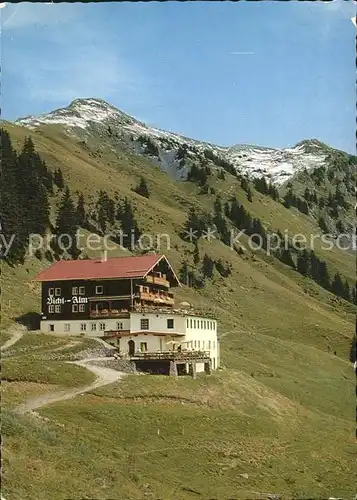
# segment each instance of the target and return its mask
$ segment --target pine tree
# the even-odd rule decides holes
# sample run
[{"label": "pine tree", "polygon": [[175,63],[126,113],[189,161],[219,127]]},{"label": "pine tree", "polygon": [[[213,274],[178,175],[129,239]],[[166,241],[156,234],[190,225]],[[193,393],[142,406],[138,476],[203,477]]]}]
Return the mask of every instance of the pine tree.
[{"label": "pine tree", "polygon": [[249,185],[248,180],[244,177],[242,177],[241,182],[241,186],[243,190],[247,192],[249,187]]},{"label": "pine tree", "polygon": [[138,225],[134,215],[134,210],[129,200],[126,197],[123,202],[119,203],[117,211],[116,218],[120,223],[123,234],[122,240],[124,248],[131,248],[133,243],[134,243],[140,238],[141,232]]},{"label": "pine tree", "polygon": [[5,256],[5,248],[1,248],[1,257],[5,257],[10,263],[23,263],[28,242],[28,234],[25,228],[23,201],[22,197],[19,192],[17,174],[18,168],[17,164],[18,160],[12,145],[10,137],[7,131],[1,129],[1,161],[0,206],[0,220],[1,224],[0,231],[8,244],[13,240],[9,253]]},{"label": "pine tree", "polygon": [[291,252],[290,250],[286,249],[284,249],[281,254],[280,260],[285,264],[294,269],[295,269],[295,263],[292,257]]},{"label": "pine tree", "polygon": [[343,286],[343,293],[342,297],[347,301],[351,301],[351,294],[349,284],[346,279]]},{"label": "pine tree", "polygon": [[87,226],[87,216],[85,206],[84,197],[82,193],[80,193],[78,197],[77,208],[76,207],[77,220],[78,226],[84,228]]},{"label": "pine tree", "polygon": [[217,196],[214,203],[214,210],[215,214],[221,214],[222,212],[222,202],[220,196]]},{"label": "pine tree", "polygon": [[297,271],[301,274],[305,276],[309,275],[310,271],[310,267],[309,256],[308,251],[305,249],[300,252],[299,253],[297,259]]},{"label": "pine tree", "polygon": [[339,233],[340,234],[344,234],[346,231],[345,225],[344,225],[343,221],[339,220],[338,220],[336,224],[336,228]]},{"label": "pine tree", "polygon": [[273,200],[275,201],[279,200],[279,193],[278,189],[274,186],[272,182],[270,182],[268,188],[268,193]]},{"label": "pine tree", "polygon": [[225,180],[225,173],[223,169],[220,169],[218,173],[218,179]]},{"label": "pine tree", "polygon": [[213,278],[214,262],[206,253],[203,258],[202,271],[203,276],[206,278]]},{"label": "pine tree", "polygon": [[215,262],[215,266],[217,270],[221,276],[226,278],[227,277],[231,274],[231,267],[228,263],[224,264],[220,258],[219,260]]},{"label": "pine tree", "polygon": [[25,227],[28,234],[37,234],[44,235],[50,223],[49,215],[50,209],[48,198],[48,193],[39,176],[38,169],[40,159],[35,151],[34,145],[31,138],[27,138],[25,141],[17,162],[17,171],[18,187],[24,214],[23,213]]},{"label": "pine tree", "polygon": [[331,288],[330,278],[329,275],[327,267],[326,262],[322,261],[319,260],[318,265],[319,270],[319,274],[318,283],[324,288],[328,290]]},{"label": "pine tree", "polygon": [[307,186],[304,193],[304,197],[307,202],[311,201],[311,195],[310,191],[308,187]]},{"label": "pine tree", "polygon": [[247,198],[249,202],[252,202],[252,192],[250,188],[251,187],[248,187],[247,192]]},{"label": "pine tree", "polygon": [[195,263],[196,267],[200,260],[199,250],[197,242],[197,240],[195,240],[195,244],[194,248],[193,257],[194,265]]},{"label": "pine tree", "polygon": [[72,258],[77,259],[80,254],[80,251],[77,246],[76,234],[78,229],[78,221],[76,208],[71,197],[69,188],[67,186],[60,202],[57,215],[55,232],[57,239],[56,249],[59,253],[63,253],[64,247],[70,246],[67,250],[68,253]]},{"label": "pine tree", "polygon": [[313,280],[317,282],[319,282],[320,276],[320,270],[319,261],[313,249],[310,253],[310,275]]},{"label": "pine tree", "polygon": [[148,187],[146,181],[144,177],[141,177],[140,181],[138,185],[134,190],[136,193],[144,197],[149,198],[150,196]]},{"label": "pine tree", "polygon": [[326,221],[323,216],[320,216],[318,220],[318,224],[322,231],[326,234],[329,232],[328,227]]},{"label": "pine tree", "polygon": [[53,179],[55,184],[60,190],[64,189],[65,185],[62,171],[59,167],[54,173],[54,179]]},{"label": "pine tree", "polygon": [[343,283],[341,277],[339,273],[336,273],[334,277],[333,281],[331,285],[331,291],[336,295],[340,297],[343,297],[345,292],[344,284]]},{"label": "pine tree", "polygon": [[194,281],[194,277],[193,272],[189,269],[189,265],[187,261],[183,261],[183,262],[178,274],[179,276],[180,281],[190,287],[192,286]]}]

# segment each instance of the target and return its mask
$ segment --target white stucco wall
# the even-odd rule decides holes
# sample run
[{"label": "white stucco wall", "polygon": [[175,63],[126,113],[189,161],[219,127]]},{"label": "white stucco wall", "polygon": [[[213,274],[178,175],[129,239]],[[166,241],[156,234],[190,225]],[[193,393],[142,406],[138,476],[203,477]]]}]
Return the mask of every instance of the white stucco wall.
[{"label": "white stucco wall", "polygon": [[[115,319],[77,320],[59,320],[53,321],[49,320],[41,321],[41,330],[43,333],[47,333],[51,332],[50,325],[54,325],[54,333],[61,335],[78,335],[83,334],[89,337],[99,337],[104,335],[104,331],[121,329],[126,330],[130,329],[130,318],[117,318]],[[86,325],[86,329],[82,331],[81,325]],[[68,332],[66,325],[70,325],[70,329]],[[96,325],[96,329],[92,330],[92,325]]]},{"label": "white stucco wall", "polygon": [[[122,352],[128,352],[128,340],[134,340],[136,350],[140,350],[140,342],[147,342],[147,350],[153,352],[173,349],[173,345],[167,343],[172,340],[183,343],[181,347],[196,350],[209,351],[213,369],[217,369],[219,365],[219,347],[217,339],[217,322],[208,318],[173,314],[145,313],[147,314],[132,312],[130,318],[60,321],[53,321],[47,320],[41,322],[41,331],[45,333],[50,332],[50,324],[54,325],[54,333],[66,335],[84,335],[90,337],[104,336],[104,331],[124,329],[134,335],[124,337],[116,343]],[[135,332],[143,332],[141,320],[145,318],[149,320],[149,326],[148,333],[135,336]],[[167,319],[172,319],[174,323],[174,328],[168,328]],[[197,364],[197,371],[204,371],[204,365]],[[156,336],[149,332],[165,333],[165,336]],[[175,333],[183,333],[183,336],[174,336]],[[82,330],[82,324],[86,324],[86,329]],[[96,329],[92,330],[92,325],[96,325]],[[69,323],[70,330],[65,329]]]},{"label": "white stucco wall", "polygon": [[213,369],[217,369],[219,365],[218,345],[217,338],[217,321],[207,318],[201,317],[187,316],[185,319],[185,341],[190,342],[191,347],[195,350],[202,350],[209,351]]},{"label": "white stucco wall", "polygon": [[141,343],[147,343],[147,352],[152,352],[163,351],[172,349],[172,345],[166,343],[170,340],[170,337],[155,336],[148,333],[149,334],[132,335],[121,338],[118,345],[121,352],[125,353],[129,353],[129,346],[128,344],[130,340],[134,341],[135,345],[135,352],[140,351],[141,349]]},{"label": "white stucco wall", "polygon": [[[176,314],[165,314],[145,313],[147,314],[139,313],[131,313],[130,315],[131,319],[130,332],[136,332],[144,330],[141,326],[141,319],[149,319],[149,331],[161,333],[165,333],[169,334],[174,333],[185,333],[185,320],[184,316],[180,316]],[[172,319],[174,323],[173,329],[167,327],[167,319]]]}]

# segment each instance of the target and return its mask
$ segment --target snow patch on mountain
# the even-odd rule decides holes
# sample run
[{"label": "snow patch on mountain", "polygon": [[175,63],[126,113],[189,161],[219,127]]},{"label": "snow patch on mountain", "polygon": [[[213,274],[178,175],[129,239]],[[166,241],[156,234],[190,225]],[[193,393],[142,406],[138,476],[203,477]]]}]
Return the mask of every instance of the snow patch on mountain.
[{"label": "snow patch on mountain", "polygon": [[[323,150],[318,145],[314,148],[314,152],[307,151],[304,142],[300,143],[294,147],[283,149],[276,149],[244,144],[231,147],[224,147],[192,139],[170,132],[150,127],[114,107],[100,99],[92,98],[88,99],[76,99],[67,107],[36,117],[30,116],[16,120],[16,124],[32,128],[42,125],[62,125],[68,134],[75,135],[97,133],[100,128],[104,130],[115,129],[117,137],[138,154],[145,154],[145,147],[139,143],[140,138],[150,139],[158,150],[158,155],[150,155],[151,160],[163,170],[176,179],[186,178],[191,164],[203,160],[205,150],[209,150],[232,164],[238,173],[251,178],[264,176],[277,185],[283,184],[297,172],[305,169],[309,170],[314,169],[324,164],[326,157]],[[180,147],[185,147],[185,163],[176,157]]]}]

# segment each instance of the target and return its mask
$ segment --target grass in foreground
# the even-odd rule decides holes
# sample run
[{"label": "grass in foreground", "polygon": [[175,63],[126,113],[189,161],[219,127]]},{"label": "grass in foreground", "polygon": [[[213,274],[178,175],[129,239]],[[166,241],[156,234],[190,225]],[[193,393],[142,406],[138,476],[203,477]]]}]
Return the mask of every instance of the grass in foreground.
[{"label": "grass in foreground", "polygon": [[[164,377],[137,376],[124,379],[121,384],[101,389],[71,401],[56,404],[40,411],[51,421],[44,423],[28,416],[22,418],[7,411],[3,417],[3,430],[6,442],[4,461],[4,495],[25,500],[35,497],[39,500],[77,498],[174,499],[189,500],[195,498],[254,498],[274,492],[287,499],[336,496],[351,497],[354,492],[351,477],[353,462],[353,442],[352,423],[315,411],[293,402],[241,372],[228,372],[200,378],[196,381],[186,378],[175,380]],[[79,474],[72,474],[74,462]],[[30,471],[31,481],[26,478]]]}]

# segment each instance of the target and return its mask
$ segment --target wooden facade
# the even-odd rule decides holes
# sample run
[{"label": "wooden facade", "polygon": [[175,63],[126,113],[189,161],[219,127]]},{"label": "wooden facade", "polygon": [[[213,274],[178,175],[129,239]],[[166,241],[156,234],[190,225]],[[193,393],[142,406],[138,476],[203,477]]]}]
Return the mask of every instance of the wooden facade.
[{"label": "wooden facade", "polygon": [[161,261],[147,275],[141,278],[135,278],[77,279],[62,279],[42,282],[42,302],[41,307],[42,319],[57,321],[64,320],[86,320],[128,317],[131,310],[148,307],[164,307],[170,309],[174,307],[174,297],[169,287],[178,285],[167,261]]}]

